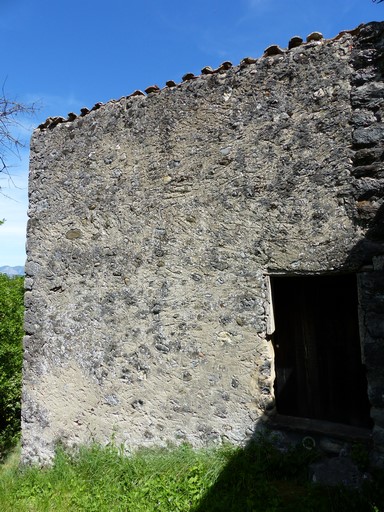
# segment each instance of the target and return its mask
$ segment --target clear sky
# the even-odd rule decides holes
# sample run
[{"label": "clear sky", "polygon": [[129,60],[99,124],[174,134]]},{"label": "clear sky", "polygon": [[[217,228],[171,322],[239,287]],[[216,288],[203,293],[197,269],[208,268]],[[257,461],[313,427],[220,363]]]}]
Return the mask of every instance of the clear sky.
[{"label": "clear sky", "polygon": [[91,107],[97,102],[125,96],[137,89],[143,89],[153,84],[164,85],[166,81],[172,79],[178,82],[186,72],[199,73],[201,68],[207,65],[216,66],[228,59],[235,65],[246,56],[260,57],[267,46],[274,44],[286,47],[290,38],[296,34],[304,38],[312,31],[321,31],[327,39],[335,36],[342,30],[351,29],[363,22],[384,20],[384,3],[376,4],[369,0],[159,0],[0,0],[0,29],[2,37],[0,82],[5,83],[6,96],[27,104],[36,101],[41,108],[33,119],[21,119],[20,134],[27,146],[18,159],[10,155],[8,161],[11,165],[12,180],[0,174],[0,219],[5,218],[6,222],[0,229],[0,265],[23,265],[25,261],[24,245],[27,213],[28,141],[33,128],[50,116],[63,115],[72,111],[79,113],[81,107]]}]

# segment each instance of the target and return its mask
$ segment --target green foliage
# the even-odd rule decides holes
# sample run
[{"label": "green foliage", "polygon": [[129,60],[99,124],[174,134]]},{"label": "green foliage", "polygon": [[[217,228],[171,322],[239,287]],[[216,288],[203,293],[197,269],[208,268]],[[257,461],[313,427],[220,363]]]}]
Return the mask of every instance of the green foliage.
[{"label": "green foliage", "polygon": [[82,448],[75,454],[70,455],[61,448],[57,451],[53,467],[48,469],[28,468],[18,469],[16,458],[11,463],[0,468],[0,511],[5,512],[75,511],[96,512],[178,512],[191,511],[205,493],[217,478],[233,450],[195,451],[190,446],[182,446],[176,449],[141,449],[131,457],[127,457],[114,445],[105,448],[95,445],[86,448]]},{"label": "green foliage", "polygon": [[23,308],[23,296],[24,278],[19,276],[11,278],[0,273],[0,460],[9,448],[15,445],[19,437],[20,425],[21,372],[22,364]]},{"label": "green foliage", "polygon": [[275,448],[268,440],[261,439],[244,449],[228,446],[207,450],[194,450],[186,445],[173,449],[143,449],[128,457],[124,455],[123,451],[112,445],[102,448],[97,445],[80,449],[72,455],[61,448],[57,450],[54,465],[48,469],[29,468],[19,469],[16,455],[0,467],[0,511],[5,512],[208,512],[216,511],[229,512],[383,512],[383,473],[379,473],[367,484],[367,488],[361,492],[340,488],[327,488],[315,486],[307,479],[308,464],[315,455],[299,448],[283,452]]}]

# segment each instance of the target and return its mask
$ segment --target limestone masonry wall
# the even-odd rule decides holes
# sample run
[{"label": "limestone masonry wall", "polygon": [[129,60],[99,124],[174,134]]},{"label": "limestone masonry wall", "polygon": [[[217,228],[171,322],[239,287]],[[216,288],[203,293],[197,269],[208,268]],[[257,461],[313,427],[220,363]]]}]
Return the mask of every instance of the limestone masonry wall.
[{"label": "limestone masonry wall", "polygon": [[246,59],[238,66],[224,65],[214,73],[207,69],[200,77],[185,76],[184,82],[109,102],[77,117],[49,119],[34,132],[31,144],[30,187],[26,297],[23,411],[23,461],[49,462],[58,439],[70,445],[94,440],[106,443],[113,437],[128,447],[186,441],[198,446],[215,441],[246,442],[274,406],[274,352],[270,337],[271,311],[268,275],[359,272],[361,335],[373,421],[373,439],[378,453],[384,446],[384,378],[383,259],[384,125],[382,121],[384,98],[383,70],[384,24],[374,22],[330,41],[317,38],[283,52],[272,46],[261,59]]}]

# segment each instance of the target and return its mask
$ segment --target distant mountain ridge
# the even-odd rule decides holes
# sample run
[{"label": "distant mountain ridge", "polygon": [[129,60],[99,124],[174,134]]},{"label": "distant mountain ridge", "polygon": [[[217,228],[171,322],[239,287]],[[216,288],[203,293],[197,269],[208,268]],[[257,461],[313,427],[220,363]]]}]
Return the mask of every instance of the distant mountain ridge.
[{"label": "distant mountain ridge", "polygon": [[24,275],[24,266],[1,266],[0,269],[0,273],[6,274],[9,276]]}]

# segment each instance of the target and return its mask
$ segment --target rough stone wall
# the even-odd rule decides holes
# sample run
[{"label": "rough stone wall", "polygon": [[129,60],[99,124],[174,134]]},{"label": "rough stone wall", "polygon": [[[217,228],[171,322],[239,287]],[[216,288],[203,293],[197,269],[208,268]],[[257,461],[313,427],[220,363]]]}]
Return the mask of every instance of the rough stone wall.
[{"label": "rough stone wall", "polygon": [[367,369],[368,387],[368,395],[371,405],[371,416],[374,422],[373,437],[377,459],[384,461],[384,284],[384,171],[383,167],[384,155],[384,51],[383,24],[369,24],[361,32],[352,52],[352,63],[353,67],[351,95],[353,139],[352,147],[354,151],[352,174],[355,178],[354,191],[356,202],[355,222],[365,231],[365,236],[352,251],[352,257],[371,265],[368,272],[361,272],[358,276],[360,299],[360,316],[362,351],[362,357]]},{"label": "rough stone wall", "polygon": [[31,144],[30,199],[27,260],[23,414],[23,460],[49,462],[57,439],[70,444],[115,439],[128,447],[187,440],[195,445],[226,439],[239,444],[253,434],[266,409],[273,406],[273,349],[267,335],[269,308],[267,273],[318,273],[356,270],[381,251],[380,235],[367,240],[380,208],[382,149],[375,151],[383,135],[374,101],[383,102],[382,76],[368,55],[383,43],[381,24],[365,27],[356,35],[347,33],[332,41],[314,41],[284,52],[199,77],[161,91],[115,100],[74,120],[34,131]]}]

